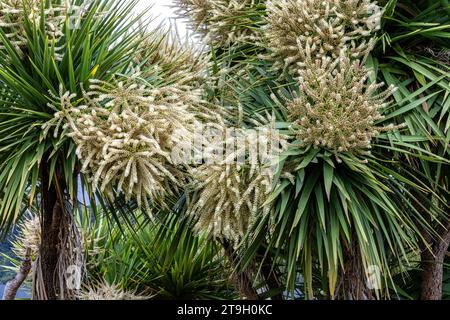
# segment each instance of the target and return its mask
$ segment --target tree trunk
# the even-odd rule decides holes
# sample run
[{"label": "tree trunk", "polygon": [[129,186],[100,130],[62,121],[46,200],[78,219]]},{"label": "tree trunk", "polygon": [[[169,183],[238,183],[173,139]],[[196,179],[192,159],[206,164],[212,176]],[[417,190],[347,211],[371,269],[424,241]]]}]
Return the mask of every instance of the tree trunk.
[{"label": "tree trunk", "polygon": [[58,246],[60,242],[61,221],[63,213],[62,206],[62,200],[57,196],[63,192],[64,185],[63,181],[54,176],[53,179],[59,179],[59,193],[54,180],[49,184],[50,179],[48,169],[44,164],[41,170],[41,237],[40,256],[39,260],[44,292],[38,295],[37,299],[54,300],[58,299],[58,282],[57,269],[59,253]]},{"label": "tree trunk", "polygon": [[[359,249],[355,241],[353,244],[350,244],[350,248],[347,248],[344,253],[344,257],[345,261],[343,273],[337,286],[335,296],[337,299],[348,300],[373,300],[374,297],[370,287],[369,289],[369,284],[365,269],[362,264]],[[376,275],[378,279],[378,275]]]},{"label": "tree trunk", "polygon": [[440,233],[441,238],[435,240],[430,249],[424,249],[421,254],[422,277],[421,298],[423,300],[441,300],[442,298],[443,265],[446,254],[450,245],[450,223],[445,228],[441,228]]},{"label": "tree trunk", "polygon": [[[237,271],[233,273],[233,279],[235,283],[236,288],[240,294],[241,298],[245,298],[249,300],[260,300],[261,298],[253,287],[253,283],[251,273],[246,270],[244,271]],[[238,257],[237,257],[232,245],[227,241],[224,240],[222,243],[225,253],[229,260],[233,267],[236,261]]]},{"label": "tree trunk", "polygon": [[17,274],[14,279],[8,281],[4,289],[3,300],[14,300],[16,296],[18,290],[22,284],[26,279],[31,269],[31,263],[30,250],[28,249]]}]

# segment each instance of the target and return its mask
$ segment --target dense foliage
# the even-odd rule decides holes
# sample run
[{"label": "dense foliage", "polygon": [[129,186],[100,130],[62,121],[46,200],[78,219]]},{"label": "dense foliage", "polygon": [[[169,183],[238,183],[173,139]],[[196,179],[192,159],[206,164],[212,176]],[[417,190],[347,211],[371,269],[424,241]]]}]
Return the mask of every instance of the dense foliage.
[{"label": "dense foliage", "polygon": [[[0,226],[4,235],[20,220],[24,224],[14,243],[17,268],[24,259],[32,257],[35,297],[58,299],[228,298],[238,296],[249,299],[371,299],[408,298],[439,299],[448,295],[448,270],[444,264],[450,243],[449,203],[450,79],[449,45],[450,9],[448,1],[372,0],[177,0],[178,14],[188,20],[205,48],[200,51],[165,33],[150,30],[141,16],[131,16],[137,1],[93,0],[81,11],[84,1],[0,0]],[[65,287],[65,271],[72,264],[84,269],[82,292]],[[23,219],[26,208],[35,213],[33,220]]]}]

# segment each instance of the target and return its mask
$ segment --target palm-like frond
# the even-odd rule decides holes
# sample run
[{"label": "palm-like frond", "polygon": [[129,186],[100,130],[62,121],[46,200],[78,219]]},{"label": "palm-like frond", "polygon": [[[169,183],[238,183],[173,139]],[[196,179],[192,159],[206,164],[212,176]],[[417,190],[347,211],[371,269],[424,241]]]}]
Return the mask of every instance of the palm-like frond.
[{"label": "palm-like frond", "polygon": [[[416,143],[423,139],[408,135],[405,129],[399,131],[380,135],[374,144],[372,154],[365,159],[350,155],[340,155],[337,162],[334,153],[312,148],[304,148],[295,143],[280,158],[280,171],[294,172],[294,181],[281,180],[268,201],[274,200],[274,211],[270,218],[264,219],[251,237],[255,245],[250,245],[242,260],[244,265],[250,263],[259,243],[267,241],[266,250],[279,258],[286,267],[286,286],[293,291],[299,285],[298,278],[299,271],[305,278],[304,286],[310,297],[318,292],[313,289],[314,272],[327,279],[326,289],[333,295],[349,255],[357,255],[363,262],[365,270],[374,265],[380,269],[385,295],[392,283],[392,258],[401,265],[406,264],[410,251],[418,252],[419,244],[425,241],[420,231],[424,229],[433,234],[433,227],[428,221],[428,217],[445,217],[445,212],[433,206],[429,200],[415,198],[411,191],[433,195],[433,189],[419,177],[402,171],[401,162],[391,157],[394,153],[407,154],[410,158],[438,164],[447,161],[442,157],[437,156]],[[271,99],[272,88],[278,88],[282,95],[288,95],[296,89],[290,85],[276,84],[267,72],[260,75],[249,76],[251,81],[236,87],[248,89],[243,101],[244,112],[250,116],[255,112],[270,110],[279,116],[278,127],[289,135],[287,112]],[[384,123],[392,122],[390,112],[395,112],[396,108],[392,107],[384,111]],[[265,227],[268,223],[273,226],[268,235]],[[265,87],[265,81],[271,84]],[[422,206],[427,210],[418,210]],[[353,252],[355,244],[358,249]],[[364,273],[360,276],[365,279]]]},{"label": "palm-like frond", "polygon": [[[334,151],[306,148],[295,142],[280,158],[279,177],[285,171],[294,174],[288,179],[280,178],[267,202],[274,201],[274,212],[263,220],[248,236],[250,244],[241,248],[242,267],[251,265],[261,245],[265,247],[267,256],[275,256],[284,267],[286,288],[293,293],[300,286],[306,297],[317,296],[322,288],[328,297],[351,297],[345,289],[345,273],[355,267],[361,283],[366,283],[367,271],[374,267],[380,272],[379,289],[374,295],[387,297],[393,285],[393,264],[403,268],[414,262],[419,252],[428,245],[428,236],[437,237],[435,227],[446,220],[446,201],[445,188],[445,169],[448,165],[447,147],[448,141],[445,125],[448,115],[448,68],[442,64],[433,64],[427,58],[408,57],[394,42],[409,41],[418,37],[429,40],[444,49],[448,17],[444,10],[438,17],[432,16],[433,9],[422,4],[408,6],[400,1],[387,1],[379,49],[364,61],[373,72],[369,77],[372,84],[381,78],[385,83],[400,88],[394,95],[394,102],[380,110],[384,118],[378,121],[378,125],[405,125],[389,132],[383,132],[373,141],[371,154],[361,157],[347,153],[336,155]],[[269,61],[261,60],[264,49],[256,46],[237,44],[229,48],[215,48],[215,71],[222,68],[220,85],[216,87],[215,98],[228,107],[241,105],[244,121],[267,111],[276,115],[278,128],[284,133],[291,134],[289,112],[283,103],[276,103],[299,93],[297,81],[285,75],[281,78]],[[384,58],[378,50],[389,47],[391,53],[396,51],[396,56]],[[416,77],[420,85],[414,91],[408,91],[412,81],[411,76]],[[406,16],[404,11],[412,15],[409,22],[398,21]],[[418,14],[410,12],[424,6],[428,9]],[[401,28],[390,29],[389,24],[399,24]],[[439,153],[434,147],[442,142]],[[417,162],[425,167],[417,171]],[[411,67],[413,72],[405,72],[407,66]],[[432,5],[435,10],[443,3]],[[436,171],[442,178],[436,178]]]},{"label": "palm-like frond", "polygon": [[142,294],[158,299],[223,299],[233,297],[234,293],[233,289],[229,282],[230,271],[217,245],[209,240],[204,236],[197,236],[175,215],[166,213],[159,221],[149,222],[146,216],[137,213],[138,218],[132,226],[119,229],[117,224],[109,224],[107,217],[98,216],[94,223],[85,223],[84,229],[87,237],[86,246],[87,276],[86,283],[96,283],[100,281],[105,281],[111,285],[115,284],[123,289]]},{"label": "palm-like frond", "polygon": [[[1,196],[0,207],[0,224],[2,232],[7,231],[9,227],[20,215],[26,188],[30,187],[31,196],[29,202],[33,200],[39,186],[39,170],[42,165],[48,166],[52,179],[56,175],[65,179],[71,200],[76,198],[77,175],[79,168],[73,141],[64,134],[45,133],[42,126],[55,116],[59,105],[56,99],[60,89],[69,90],[80,98],[82,86],[87,84],[89,79],[94,77],[105,80],[109,79],[116,73],[126,73],[136,49],[137,30],[133,27],[141,17],[129,18],[136,1],[92,1],[81,16],[65,15],[62,28],[63,36],[53,39],[45,30],[46,14],[41,14],[39,23],[25,14],[23,24],[27,43],[26,50],[17,48],[8,37],[4,28],[0,28],[0,41],[2,45],[0,52],[0,81],[1,85],[0,126],[2,137],[0,144],[0,160],[1,164],[0,189]],[[42,2],[41,11],[45,10],[50,3]],[[75,0],[71,5],[83,5],[83,1]],[[79,24],[75,28],[73,23],[79,19]]]}]

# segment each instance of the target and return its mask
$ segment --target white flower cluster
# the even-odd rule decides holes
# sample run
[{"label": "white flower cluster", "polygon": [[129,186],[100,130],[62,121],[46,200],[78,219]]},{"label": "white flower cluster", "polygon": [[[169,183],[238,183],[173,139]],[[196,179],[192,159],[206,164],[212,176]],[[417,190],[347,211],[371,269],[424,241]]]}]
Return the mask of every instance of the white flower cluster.
[{"label": "white flower cluster", "polygon": [[[58,42],[59,38],[63,36],[62,27],[66,19],[68,12],[68,6],[67,1],[54,0],[50,1],[36,0],[2,0],[0,3],[0,27],[8,39],[18,52],[23,54],[22,50],[27,44],[27,37],[25,32],[24,23],[26,16],[34,23],[39,25],[41,18],[41,6],[44,1],[45,31],[51,40],[55,39],[55,42]],[[0,42],[0,49],[4,49],[4,44]]]},{"label": "white flower cluster", "polygon": [[158,33],[144,38],[140,45],[137,61],[141,64],[140,69],[143,76],[148,75],[158,75],[164,83],[169,84],[175,83],[179,85],[184,85],[192,87],[196,87],[205,81],[205,73],[208,66],[208,61],[207,57],[200,48],[197,48],[192,44],[187,41],[183,42],[174,34],[168,32],[162,33]]},{"label": "white flower cluster", "polygon": [[60,111],[56,113],[53,121],[46,124],[44,130],[54,129],[56,136],[61,123],[65,123],[64,127],[70,131],[69,135],[77,146],[77,154],[83,164],[82,171],[89,173],[92,178],[93,185],[113,198],[113,188],[123,193],[127,199],[135,198],[139,206],[148,207],[147,198],[156,203],[164,200],[165,195],[177,189],[184,179],[183,171],[172,163],[171,150],[176,146],[191,140],[197,121],[189,108],[201,103],[200,92],[181,90],[174,86],[154,88],[138,84],[134,79],[112,85],[98,80],[92,80],[88,92],[83,92],[84,105],[75,107],[73,101],[74,95],[60,91]]},{"label": "white flower cluster", "polygon": [[264,12],[263,0],[177,0],[178,8],[178,15],[189,18],[195,31],[198,31],[204,34],[206,43],[216,46],[223,47],[227,47],[235,43],[243,42],[256,41],[259,37],[259,31],[256,25],[262,21],[261,17]]},{"label": "white flower cluster", "polygon": [[325,0],[321,1],[303,0],[268,1],[267,8],[268,12],[267,37],[272,57],[275,61],[275,69],[286,71],[295,75],[300,88],[300,93],[294,96],[293,101],[285,101],[290,120],[293,124],[292,128],[297,138],[303,145],[327,149],[335,153],[348,152],[363,154],[369,152],[372,139],[382,131],[394,129],[392,126],[384,127],[377,126],[377,121],[382,119],[381,111],[395,88],[391,88],[379,93],[384,84],[369,83],[369,71],[362,63],[372,49],[375,41],[374,34],[380,27],[382,11],[376,4],[369,0]]},{"label": "white flower cluster", "polygon": [[385,84],[367,84],[369,73],[359,60],[351,61],[349,57],[342,55],[337,59],[324,58],[306,65],[306,68],[299,71],[300,93],[291,101],[287,101],[286,105],[291,120],[294,124],[293,128],[299,141],[305,145],[312,145],[316,147],[322,147],[335,152],[359,152],[370,148],[371,140],[383,130],[390,129],[376,126],[376,121],[381,119],[380,108],[385,107],[387,98],[393,93],[394,88],[392,87],[378,94],[378,90]]},{"label": "white flower cluster", "polygon": [[364,57],[372,48],[374,43],[372,35],[380,28],[382,9],[370,0],[268,0],[267,5],[267,24],[265,32],[272,59],[276,62],[274,68],[285,70],[295,75],[299,67],[304,68],[308,56],[314,59],[320,59],[325,56],[336,60],[344,48],[353,59]]},{"label": "white flower cluster", "polygon": [[27,254],[33,260],[35,260],[39,254],[39,250],[41,243],[41,227],[40,220],[38,215],[26,215],[23,221],[18,226],[19,231],[12,245],[14,254],[22,259],[26,258]]},{"label": "white flower cluster", "polygon": [[138,295],[134,292],[122,289],[119,285],[115,284],[110,284],[106,281],[100,281],[95,283],[84,286],[78,295],[77,298],[81,300],[141,300],[150,299],[150,296],[142,296]]},{"label": "white flower cluster", "polygon": [[193,30],[206,34],[207,32],[206,27],[206,23],[211,15],[211,11],[213,7],[213,0],[175,0],[175,7],[179,16],[187,18]]},{"label": "white flower cluster", "polygon": [[[201,232],[205,232],[214,238],[230,240],[236,246],[240,243],[247,232],[251,228],[258,217],[262,217],[270,211],[271,205],[266,202],[268,195],[272,192],[273,188],[275,170],[271,165],[271,161],[288,146],[284,136],[279,136],[278,131],[274,126],[274,119],[270,119],[267,123],[257,127],[257,135],[254,130],[237,129],[241,137],[240,143],[236,143],[236,136],[226,137],[225,133],[222,139],[218,139],[209,142],[210,150],[206,163],[192,170],[195,186],[198,193],[196,199],[189,207],[188,213],[197,217],[196,228]],[[235,146],[223,159],[219,153],[220,161],[214,161],[218,150],[231,150],[224,145],[231,145]],[[271,149],[270,153],[262,157],[261,150],[267,150]],[[246,161],[239,161],[243,157]]]}]

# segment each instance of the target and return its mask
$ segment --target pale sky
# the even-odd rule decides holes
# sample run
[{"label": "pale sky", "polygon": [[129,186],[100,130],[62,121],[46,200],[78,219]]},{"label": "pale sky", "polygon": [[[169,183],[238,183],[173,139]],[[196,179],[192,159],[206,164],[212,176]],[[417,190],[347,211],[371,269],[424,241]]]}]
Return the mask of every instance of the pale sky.
[{"label": "pale sky", "polygon": [[176,27],[179,33],[180,37],[184,38],[188,31],[185,23],[179,19],[174,19],[176,15],[175,16],[173,5],[173,0],[141,0],[137,8],[138,12],[141,12],[147,9],[150,5],[154,6],[148,11],[148,15],[155,18],[154,25],[156,27],[162,22],[174,24],[176,24]]}]

